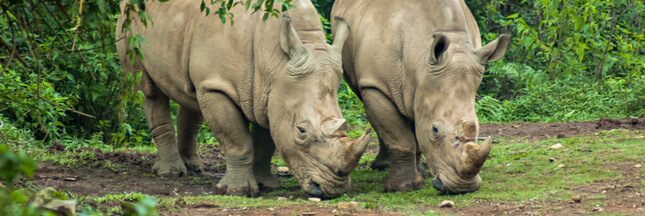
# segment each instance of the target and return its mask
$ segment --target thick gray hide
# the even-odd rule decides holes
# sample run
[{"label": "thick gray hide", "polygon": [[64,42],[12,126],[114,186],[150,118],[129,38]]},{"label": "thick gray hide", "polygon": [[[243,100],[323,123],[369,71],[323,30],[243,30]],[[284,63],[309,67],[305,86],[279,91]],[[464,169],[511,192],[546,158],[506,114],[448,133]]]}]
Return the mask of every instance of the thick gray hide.
[{"label": "thick gray hide", "polygon": [[[289,18],[262,20],[262,12],[252,15],[239,6],[230,11],[235,14],[235,25],[225,24],[215,15],[205,16],[199,11],[200,1],[147,2],[146,8],[155,24],[149,23],[147,28],[136,21],[132,26],[132,34],[140,34],[148,41],[141,46],[145,59],[131,63],[126,53],[128,46],[125,39],[118,43],[117,48],[123,67],[130,72],[143,71],[143,77],[139,88],[145,94],[144,111],[158,150],[158,159],[152,170],[159,175],[184,175],[189,170],[201,172],[204,164],[197,151],[196,137],[204,121],[208,123],[226,155],[227,173],[217,185],[218,194],[257,196],[260,188],[270,189],[279,188],[279,179],[270,172],[270,160],[276,148],[288,164],[305,191],[314,196],[334,197],[344,193],[350,186],[349,172],[354,169],[366,144],[369,133],[359,140],[346,139],[347,128],[337,103],[337,91],[342,76],[340,50],[344,41],[335,41],[336,48],[327,44],[316,10],[309,0],[297,0],[292,2],[297,8],[285,13]],[[169,98],[181,105],[177,115],[177,136],[170,116]],[[117,38],[125,36],[120,28],[125,18],[122,14],[118,22]],[[335,132],[323,135],[322,129]]]},{"label": "thick gray hide", "polygon": [[380,152],[374,165],[381,166],[389,162],[390,174],[386,184],[386,191],[407,191],[422,188],[425,183],[418,171],[416,152],[422,152],[427,161],[435,188],[452,193],[470,192],[479,189],[481,182],[478,173],[490,150],[490,141],[477,146],[478,123],[475,111],[475,95],[482,78],[485,63],[502,59],[509,42],[509,36],[505,35],[483,47],[481,45],[479,31],[473,16],[462,0],[429,0],[421,1],[399,0],[337,0],[332,11],[332,27],[344,18],[351,30],[343,48],[343,64],[347,81],[364,103],[370,122],[380,136]]}]

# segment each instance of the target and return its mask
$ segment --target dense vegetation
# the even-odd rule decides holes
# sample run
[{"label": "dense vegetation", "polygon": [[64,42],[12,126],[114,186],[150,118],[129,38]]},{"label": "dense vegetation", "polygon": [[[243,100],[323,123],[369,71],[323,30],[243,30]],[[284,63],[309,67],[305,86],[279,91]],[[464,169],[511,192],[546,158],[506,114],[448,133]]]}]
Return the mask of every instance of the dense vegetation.
[{"label": "dense vegetation", "polygon": [[[143,95],[133,90],[138,78],[125,74],[119,64],[114,43],[120,40],[127,40],[132,44],[146,44],[142,38],[114,38],[119,0],[79,1],[68,0],[48,1],[28,0],[24,1],[10,0],[0,2],[0,122],[0,158],[4,161],[14,160],[21,164],[26,160],[21,156],[9,156],[8,147],[41,147],[55,141],[71,147],[91,146],[100,143],[117,147],[150,145],[150,137],[141,107]],[[593,120],[602,117],[618,118],[645,114],[645,34],[643,30],[645,5],[641,0],[530,0],[472,0],[467,2],[478,22],[484,43],[495,39],[502,33],[511,33],[512,43],[504,59],[489,65],[479,91],[476,108],[481,122]],[[354,127],[368,127],[362,105],[344,82],[338,96],[345,116]],[[234,23],[234,16],[227,10],[243,1],[212,0],[202,5],[201,11]],[[243,4],[251,10],[263,10],[268,18],[287,8],[273,9],[273,1],[247,0]],[[329,15],[334,0],[312,0],[319,10],[324,27],[329,30]],[[145,0],[137,0],[129,8],[135,14],[146,15],[137,8],[145,8]],[[205,126],[199,141],[213,140]],[[29,174],[34,165],[26,162],[23,172]],[[11,183],[12,176],[5,176],[4,183]],[[134,45],[132,55],[140,55]],[[10,162],[1,162],[3,170]],[[261,5],[270,6],[267,11]]]}]

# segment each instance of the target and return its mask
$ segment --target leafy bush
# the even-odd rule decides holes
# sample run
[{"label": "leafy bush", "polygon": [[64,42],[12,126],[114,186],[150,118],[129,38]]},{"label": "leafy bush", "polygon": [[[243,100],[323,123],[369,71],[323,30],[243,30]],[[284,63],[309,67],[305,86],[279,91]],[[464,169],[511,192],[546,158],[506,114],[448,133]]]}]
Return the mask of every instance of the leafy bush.
[{"label": "leafy bush", "polygon": [[14,188],[14,182],[21,176],[33,176],[37,166],[36,162],[23,154],[17,154],[10,150],[6,137],[3,136],[0,146],[0,215],[41,215],[41,210],[37,209],[35,205],[24,205],[29,200],[25,197],[28,196],[22,191]]},{"label": "leafy bush", "polygon": [[114,30],[118,11],[119,0],[86,2],[82,8],[76,1],[64,0],[57,2],[8,1],[2,1],[3,13],[0,17],[0,37],[3,38],[0,52],[5,57],[0,63],[2,67],[0,75],[0,111],[16,126],[30,130],[38,140],[85,139],[101,136],[102,141],[119,146],[148,143],[150,139],[140,106],[143,97],[132,90],[136,80],[121,70],[115,48]]},{"label": "leafy bush", "polygon": [[627,0],[608,1],[590,0],[576,0],[572,1],[556,0],[523,1],[517,0],[504,0],[488,1],[476,0],[467,2],[479,25],[484,41],[490,41],[498,37],[499,33],[512,33],[512,43],[507,52],[504,60],[489,64],[478,94],[492,96],[501,101],[503,105],[500,121],[557,121],[588,120],[603,117],[625,117],[642,113],[643,76],[645,69],[645,36],[641,27],[645,21],[645,17],[638,14],[645,9],[643,1]]}]

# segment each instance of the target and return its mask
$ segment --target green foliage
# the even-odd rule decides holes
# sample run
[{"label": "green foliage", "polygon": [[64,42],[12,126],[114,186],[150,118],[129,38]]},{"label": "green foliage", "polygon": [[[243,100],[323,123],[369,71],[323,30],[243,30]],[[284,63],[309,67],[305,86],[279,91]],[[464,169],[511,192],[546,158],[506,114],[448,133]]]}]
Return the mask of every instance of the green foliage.
[{"label": "green foliage", "polygon": [[[251,4],[252,0],[247,0],[243,3],[242,1],[226,0],[210,0],[210,5],[219,5],[218,9],[213,13],[218,15],[222,23],[226,23],[228,17],[230,20],[232,26],[234,23],[234,14],[230,10],[234,7],[239,4],[243,4],[247,12],[250,9],[252,9],[254,13],[260,11],[264,11],[263,20],[264,22],[271,16],[278,18],[280,13],[288,10],[296,6],[290,4],[292,0],[256,0],[256,3]],[[200,11],[205,13],[207,17],[210,13],[211,9],[207,6],[205,1],[201,0]],[[283,2],[280,10],[273,7],[276,2]]]},{"label": "green foliage", "polygon": [[475,109],[478,117],[479,121],[486,122],[494,122],[500,120],[500,112],[502,109],[500,101],[492,96],[488,95],[477,100]]},{"label": "green foliage", "polygon": [[645,34],[641,27],[645,20],[639,13],[645,9],[643,2],[639,0],[606,1],[602,0],[576,0],[572,1],[556,0],[523,1],[517,0],[507,0],[485,1],[466,1],[479,24],[485,42],[496,39],[500,32],[512,34],[512,43],[507,52],[504,60],[489,64],[478,94],[493,96],[504,104],[500,113],[501,119],[488,119],[484,121],[553,121],[586,120],[601,117],[623,117],[642,114],[643,109],[632,104],[642,104],[639,100],[642,94],[643,76],[645,68]]},{"label": "green foliage", "polygon": [[117,17],[119,1],[84,2],[81,7],[80,2],[70,0],[59,2],[5,1],[1,3],[5,12],[0,17],[0,42],[5,46],[0,46],[2,70],[0,76],[0,112],[17,127],[33,131],[36,140],[68,140],[100,138],[103,142],[112,143],[119,146],[146,143],[150,140],[140,107],[143,97],[133,91],[136,80],[124,72],[120,67],[114,44],[116,40],[113,33]]},{"label": "green foliage", "polygon": [[15,189],[13,183],[21,176],[32,177],[37,167],[37,163],[32,159],[28,158],[25,154],[18,154],[12,151],[6,142],[0,142],[0,215],[40,215],[43,213],[33,205],[25,205],[29,200],[29,194],[21,190]]},{"label": "green foliage", "polygon": [[557,80],[552,83],[547,83],[535,86],[521,95],[512,100],[507,100],[503,102],[499,121],[544,121],[548,122],[571,121],[578,121],[590,119],[597,119],[601,117],[610,118],[618,118],[628,116],[637,116],[645,112],[645,83],[641,82],[645,77],[645,75],[637,79],[619,78],[609,78],[602,84],[597,84],[582,81],[572,78]]}]

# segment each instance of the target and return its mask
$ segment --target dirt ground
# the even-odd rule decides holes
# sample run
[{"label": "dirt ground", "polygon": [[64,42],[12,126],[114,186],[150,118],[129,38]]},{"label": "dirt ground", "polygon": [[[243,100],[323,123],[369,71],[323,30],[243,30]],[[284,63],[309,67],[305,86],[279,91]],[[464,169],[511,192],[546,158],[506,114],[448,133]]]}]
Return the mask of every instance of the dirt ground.
[{"label": "dirt ground", "polygon": [[[31,182],[38,187],[52,187],[80,195],[103,196],[107,194],[119,194],[135,192],[158,196],[167,196],[206,195],[214,193],[214,186],[223,175],[223,168],[219,165],[224,155],[212,145],[205,145],[206,151],[211,153],[202,155],[207,167],[205,176],[198,181],[191,177],[175,178],[160,178],[150,174],[151,167],[157,156],[153,154],[130,151],[106,152],[95,150],[95,161],[108,161],[119,166],[112,168],[101,167],[79,168],[75,169],[53,165],[49,163],[42,163]],[[590,135],[601,131],[622,128],[633,130],[645,130],[645,114],[639,118],[615,119],[601,119],[597,121],[558,123],[528,123],[482,124],[480,128],[480,137],[488,136],[513,138],[522,137],[528,141],[534,141],[557,137],[572,137],[582,135]],[[645,215],[645,194],[638,194],[638,188],[629,185],[642,185],[641,176],[633,170],[621,170],[626,177],[619,180],[600,182],[573,188],[577,194],[597,193],[602,192],[606,194],[608,201],[604,207],[592,210],[601,213],[601,211],[622,214],[636,214]],[[431,207],[427,208],[446,214],[471,215],[499,215],[505,212],[515,215],[539,214],[544,215],[564,215],[579,214],[581,203],[567,202],[528,202],[523,205],[482,202],[471,207],[454,209]],[[212,204],[188,204],[178,203],[179,211],[170,213],[161,211],[163,215],[329,215],[338,214],[337,209],[310,204],[294,205],[267,210],[239,209],[228,209]],[[374,210],[361,209],[349,213],[353,215],[400,215],[395,212],[382,212]],[[539,211],[542,207],[546,206],[559,207],[560,211],[552,212]],[[48,148],[49,151],[70,151],[59,145],[53,145]]]}]

